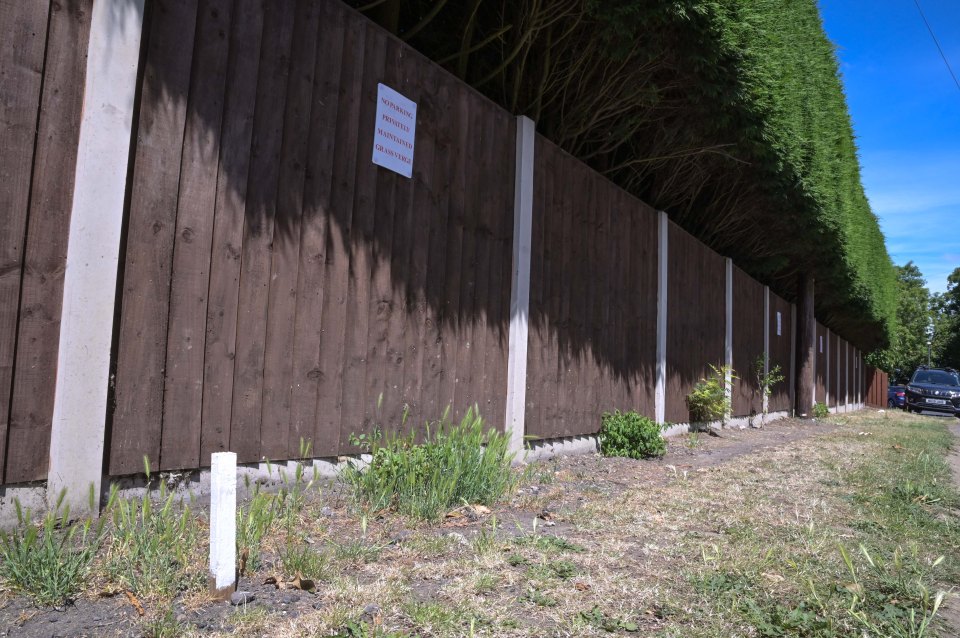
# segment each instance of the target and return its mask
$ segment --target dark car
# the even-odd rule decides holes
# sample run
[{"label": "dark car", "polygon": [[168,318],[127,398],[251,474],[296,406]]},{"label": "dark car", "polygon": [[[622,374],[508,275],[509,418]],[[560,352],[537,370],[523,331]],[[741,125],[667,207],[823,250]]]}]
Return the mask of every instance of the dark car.
[{"label": "dark car", "polygon": [[949,368],[934,368],[920,367],[915,372],[905,389],[907,410],[913,412],[919,412],[923,410],[933,411],[960,416],[960,376],[957,371]]},{"label": "dark car", "polygon": [[905,386],[901,385],[890,385],[888,388],[888,408],[898,408],[902,409],[905,408],[906,401],[905,390]]}]

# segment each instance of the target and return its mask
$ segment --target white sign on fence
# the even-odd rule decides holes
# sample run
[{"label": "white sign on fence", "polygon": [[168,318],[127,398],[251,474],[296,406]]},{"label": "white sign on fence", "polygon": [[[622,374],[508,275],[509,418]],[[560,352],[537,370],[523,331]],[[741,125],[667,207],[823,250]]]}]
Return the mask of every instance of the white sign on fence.
[{"label": "white sign on fence", "polygon": [[781,336],[782,332],[781,331],[781,312],[777,311],[776,315],[777,335],[777,336]]},{"label": "white sign on fence", "polygon": [[378,84],[378,91],[372,162],[407,177],[411,177],[414,154],[417,104],[394,90],[382,84]]}]

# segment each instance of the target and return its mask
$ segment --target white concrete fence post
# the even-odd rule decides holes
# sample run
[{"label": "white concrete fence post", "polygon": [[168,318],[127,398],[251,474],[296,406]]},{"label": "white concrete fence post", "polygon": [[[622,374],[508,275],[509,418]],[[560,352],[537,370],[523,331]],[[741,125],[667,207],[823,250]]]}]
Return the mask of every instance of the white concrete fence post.
[{"label": "white concrete fence post", "polygon": [[830,361],[830,338],[831,334],[828,328],[825,335],[825,374],[824,372],[825,380],[825,403],[829,412],[830,400],[830,382],[831,378]]},{"label": "white concrete fence post", "polygon": [[725,392],[728,409],[724,420],[729,420],[732,415],[733,385],[733,375],[732,371],[733,363],[733,262],[731,258],[725,258],[725,344],[724,348],[725,384]]},{"label": "white concrete fence post", "polygon": [[840,387],[841,377],[840,373],[841,367],[841,354],[839,344],[839,338],[838,340],[836,358],[836,366],[835,370],[837,387],[837,396],[835,397],[836,407],[836,412],[842,412],[842,403],[840,393]]},{"label": "white concrete fence post", "polygon": [[534,179],[535,122],[526,117],[519,115],[516,119],[516,160],[512,270],[505,426],[511,433],[510,447],[519,461],[524,449],[525,432],[525,416],[529,322],[530,276]]},{"label": "white concrete fence post", "polygon": [[228,600],[236,587],[236,504],[237,482],[237,454],[230,452],[220,452],[211,454],[210,493],[210,512],[209,589],[211,595],[218,599]]},{"label": "white concrete fence post", "polygon": [[656,373],[654,399],[655,421],[660,424],[665,424],[665,398],[667,339],[668,250],[669,218],[665,212],[658,211],[658,253],[657,318]]},{"label": "white concrete fence post", "polygon": [[796,371],[797,329],[797,313],[795,304],[791,304],[791,330],[790,343],[791,347],[790,354],[789,385],[789,392],[790,402],[789,413],[795,416],[796,406]]},{"label": "white concrete fence post", "polygon": [[[770,290],[768,286],[764,286],[764,308],[763,312],[764,318],[764,325],[763,336],[764,340],[763,351],[763,377],[765,380],[768,378],[770,366],[770,327],[771,320],[770,307]],[[762,414],[765,415],[769,412],[769,398],[768,393],[761,387],[762,397]]]},{"label": "white concrete fence post", "polygon": [[[61,490],[66,489],[66,501],[74,514],[98,514],[104,456],[106,408],[120,243],[145,0],[117,2],[99,1],[93,2],[85,82],[66,261],[48,475],[48,498],[52,506]],[[92,512],[88,493],[93,486]]]},{"label": "white concrete fence post", "polygon": [[849,342],[845,342],[845,356],[844,379],[844,395],[845,411],[850,412],[850,346]]}]

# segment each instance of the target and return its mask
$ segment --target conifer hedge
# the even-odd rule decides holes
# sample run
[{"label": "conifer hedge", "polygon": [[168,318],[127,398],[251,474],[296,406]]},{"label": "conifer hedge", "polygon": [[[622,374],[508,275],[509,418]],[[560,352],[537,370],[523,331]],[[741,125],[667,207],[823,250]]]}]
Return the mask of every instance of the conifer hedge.
[{"label": "conifer hedge", "polygon": [[817,317],[867,351],[889,343],[896,319],[896,276],[877,220],[862,189],[856,144],[833,46],[825,34],[815,0],[426,0],[353,1],[369,15],[511,111],[532,116],[540,132],[644,200],[668,213],[677,222],[785,297],[794,298],[797,274],[808,273],[817,278]]}]

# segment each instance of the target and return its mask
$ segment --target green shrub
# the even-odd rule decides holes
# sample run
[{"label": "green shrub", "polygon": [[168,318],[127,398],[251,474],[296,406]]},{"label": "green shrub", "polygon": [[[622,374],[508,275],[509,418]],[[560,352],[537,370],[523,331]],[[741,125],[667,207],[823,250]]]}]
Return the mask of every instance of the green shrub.
[{"label": "green shrub", "polygon": [[730,385],[737,378],[733,370],[728,366],[722,366],[718,367],[710,364],[711,373],[699,381],[686,399],[692,423],[699,423],[723,420],[731,411],[730,393],[727,392],[728,386],[728,374]]},{"label": "green shrub", "polygon": [[46,515],[39,526],[32,522],[30,510],[23,510],[18,499],[14,500],[19,525],[10,532],[0,532],[0,576],[9,586],[22,592],[40,605],[57,605],[75,596],[80,590],[102,539],[102,520],[95,524],[88,517],[78,524],[70,524],[69,507],[62,507],[65,490],[60,493],[55,508]]},{"label": "green shrub", "polygon": [[639,459],[643,458],[663,456],[666,451],[666,443],[662,435],[661,428],[656,422],[633,411],[624,413],[618,410],[613,413],[604,413],[602,419],[602,426],[599,436],[601,453],[605,456],[615,456]]},{"label": "green shrub", "polygon": [[825,403],[821,402],[817,402],[814,406],[813,411],[813,415],[817,418],[824,418],[829,416],[829,408]]},{"label": "green shrub", "polygon": [[427,424],[422,444],[415,443],[415,434],[401,435],[377,430],[373,434],[350,437],[353,442],[361,446],[373,456],[367,468],[351,463],[342,474],[343,479],[353,490],[357,503],[370,512],[392,507],[403,514],[425,520],[437,520],[452,507],[466,503],[491,505],[516,486],[519,477],[510,469],[515,454],[509,451],[509,436],[490,429],[486,431],[479,410],[475,407],[468,410],[459,424],[450,423],[448,409],[437,423]]}]

